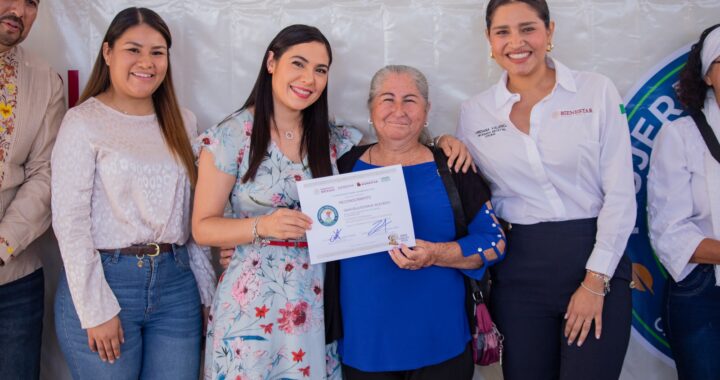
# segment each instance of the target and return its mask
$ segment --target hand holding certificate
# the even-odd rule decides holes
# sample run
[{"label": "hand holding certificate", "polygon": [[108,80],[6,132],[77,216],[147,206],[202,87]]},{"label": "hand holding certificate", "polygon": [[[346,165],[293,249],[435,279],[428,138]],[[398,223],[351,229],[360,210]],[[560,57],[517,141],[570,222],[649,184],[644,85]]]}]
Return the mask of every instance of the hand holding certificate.
[{"label": "hand holding certificate", "polygon": [[402,244],[409,246],[415,246],[415,239],[410,209],[401,165],[395,165],[368,170],[303,181],[297,183],[302,211],[314,221],[312,229],[306,232],[309,248],[310,262],[314,264],[390,250]]}]

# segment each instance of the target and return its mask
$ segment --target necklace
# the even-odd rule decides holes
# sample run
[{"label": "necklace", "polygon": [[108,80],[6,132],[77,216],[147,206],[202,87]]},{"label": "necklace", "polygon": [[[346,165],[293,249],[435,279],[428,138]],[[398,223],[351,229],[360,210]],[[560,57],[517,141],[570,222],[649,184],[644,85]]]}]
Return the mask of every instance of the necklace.
[{"label": "necklace", "polygon": [[284,132],[284,137],[289,140],[295,139],[294,138],[294,134],[293,132],[288,130]]}]

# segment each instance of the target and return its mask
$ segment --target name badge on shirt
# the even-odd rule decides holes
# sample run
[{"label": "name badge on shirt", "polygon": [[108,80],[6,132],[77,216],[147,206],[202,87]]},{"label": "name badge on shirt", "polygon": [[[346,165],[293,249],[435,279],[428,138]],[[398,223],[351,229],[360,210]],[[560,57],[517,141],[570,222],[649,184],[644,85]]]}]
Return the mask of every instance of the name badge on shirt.
[{"label": "name badge on shirt", "polygon": [[571,117],[581,116],[594,113],[592,107],[582,107],[575,109],[570,109],[558,110],[552,113],[553,119],[557,119]]},{"label": "name badge on shirt", "polygon": [[479,129],[475,131],[475,136],[480,137],[487,138],[495,136],[498,133],[507,131],[508,128],[506,124],[501,124],[495,126]]}]

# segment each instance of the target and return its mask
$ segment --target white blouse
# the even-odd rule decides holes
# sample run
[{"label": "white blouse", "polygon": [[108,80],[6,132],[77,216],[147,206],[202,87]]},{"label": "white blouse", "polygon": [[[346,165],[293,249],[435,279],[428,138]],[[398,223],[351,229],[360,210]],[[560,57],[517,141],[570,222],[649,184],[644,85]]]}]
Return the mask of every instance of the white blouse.
[{"label": "white blouse", "polygon": [[[143,116],[126,115],[107,106],[94,97],[68,111],[62,123],[52,155],[52,212],[53,226],[59,245],[71,294],[83,329],[93,327],[109,320],[120,311],[118,302],[105,279],[98,250],[119,248],[150,242],[188,244],[192,270],[197,280],[203,304],[210,305],[215,283],[215,275],[210,262],[209,249],[197,246],[190,238],[191,187],[184,166],[176,160],[166,145],[155,115]],[[195,115],[184,109],[182,113],[191,141],[197,134]]]},{"label": "white blouse", "polygon": [[[696,125],[689,115],[663,126],[654,141],[648,177],[648,209],[650,237],[658,257],[675,281],[682,281],[698,264],[689,262],[700,242],[705,238],[720,239],[720,198],[717,194],[720,190],[720,165],[711,155]],[[704,113],[715,135],[720,137],[720,111],[715,98],[710,91],[705,103]],[[720,286],[720,265],[715,265],[716,285]]]},{"label": "white blouse", "polygon": [[587,269],[612,276],[623,254],[636,217],[636,205],[629,130],[621,98],[611,81],[605,77],[594,73],[572,71],[557,61],[548,58],[548,64],[556,69],[556,83],[550,94],[534,106],[531,112],[529,134],[523,133],[512,124],[509,116],[513,105],[520,100],[520,95],[507,90],[507,72],[503,73],[499,82],[484,92],[464,102],[462,106],[457,135],[469,148],[476,162],[490,183],[493,203],[499,216],[511,223],[528,224],[550,221],[560,221],[598,217],[598,227],[595,245],[586,265]]}]

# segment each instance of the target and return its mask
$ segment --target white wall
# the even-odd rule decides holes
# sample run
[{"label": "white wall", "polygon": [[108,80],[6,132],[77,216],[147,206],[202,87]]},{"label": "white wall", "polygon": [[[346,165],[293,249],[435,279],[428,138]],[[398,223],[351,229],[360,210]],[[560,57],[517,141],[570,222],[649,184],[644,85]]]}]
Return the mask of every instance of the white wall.
[{"label": "white wall", "polygon": [[[482,91],[497,80],[499,71],[491,59],[484,35],[484,1],[464,0],[406,0],[386,1],[358,0],[232,1],[210,0],[49,0],[41,2],[39,16],[25,46],[43,56],[64,76],[69,69],[80,70],[81,86],[85,82],[98,51],[102,37],[112,17],[124,7],[137,5],[155,9],[170,25],[174,39],[171,55],[175,82],[182,104],[197,114],[201,129],[207,128],[243,103],[256,76],[264,50],[272,37],[284,26],[294,23],[317,25],[331,41],[335,59],[331,69],[330,90],[331,113],[337,118],[354,124],[368,132],[365,105],[369,80],[374,71],[388,63],[410,64],[424,71],[430,82],[433,107],[429,126],[434,133],[454,132],[459,103],[473,94]],[[612,78],[623,95],[636,80],[660,59],[697,38],[702,29],[720,21],[720,0],[550,0],[551,16],[557,23],[553,55],[572,68],[600,72]],[[673,370],[648,354],[636,343],[632,341],[622,379],[674,378]],[[52,326],[46,322],[42,377],[48,379],[68,378],[65,366],[56,348]],[[48,250],[46,265],[48,300],[52,298],[60,264],[58,251],[49,236],[43,242]],[[486,378],[500,379],[498,367],[482,371]],[[49,301],[47,311],[53,310]]]}]

